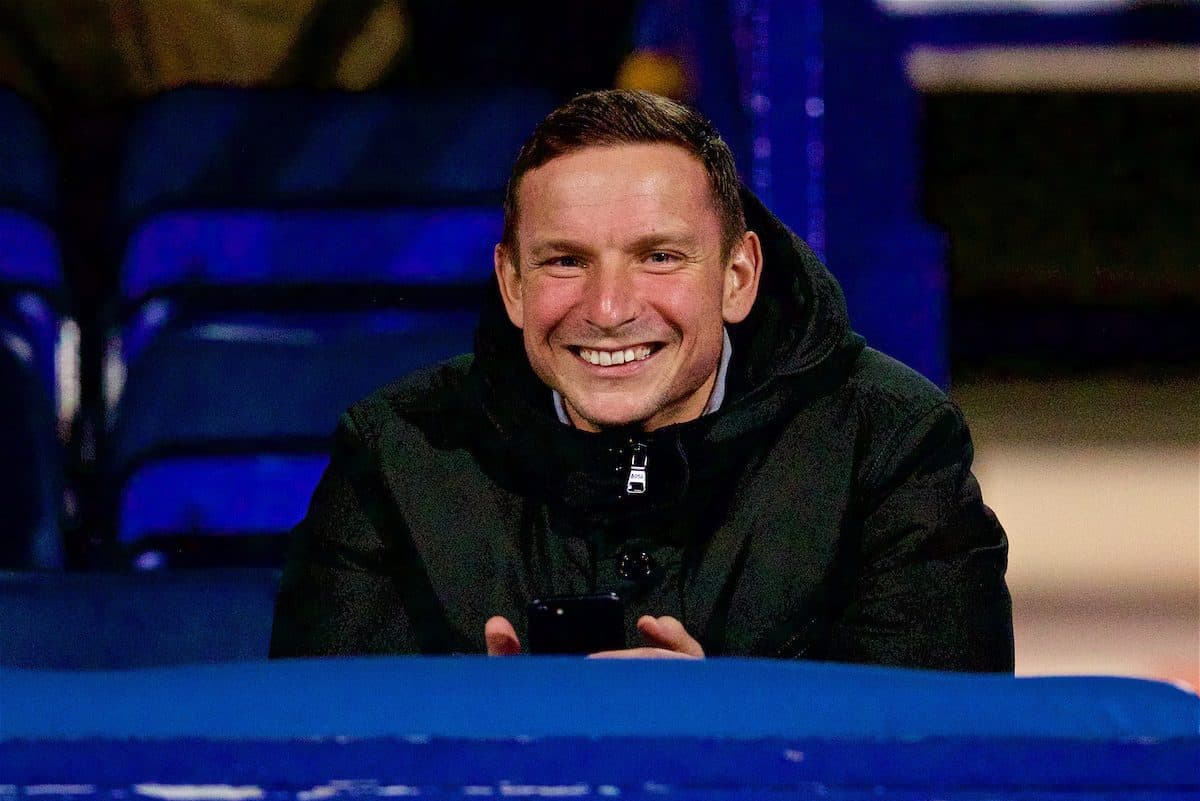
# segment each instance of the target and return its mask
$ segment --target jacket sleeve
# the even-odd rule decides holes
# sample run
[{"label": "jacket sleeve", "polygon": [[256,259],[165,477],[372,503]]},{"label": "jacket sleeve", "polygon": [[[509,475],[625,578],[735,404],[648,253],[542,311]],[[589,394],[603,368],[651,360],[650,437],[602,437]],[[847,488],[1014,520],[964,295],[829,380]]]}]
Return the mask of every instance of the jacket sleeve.
[{"label": "jacket sleeve", "polygon": [[984,505],[976,479],[971,472],[973,449],[968,429],[956,405],[945,401],[897,434],[867,471],[863,484],[861,529],[852,558],[856,564],[845,605],[832,626],[829,659],[944,670],[1012,672],[1014,665],[1011,600],[1004,578],[1007,562],[1007,538],[995,515]]},{"label": "jacket sleeve", "polygon": [[349,413],[342,418],[336,433],[330,462],[313,495],[307,515],[294,531],[276,602],[270,648],[270,658],[389,653],[417,653],[395,575],[379,511],[385,495],[372,452],[363,442]]}]

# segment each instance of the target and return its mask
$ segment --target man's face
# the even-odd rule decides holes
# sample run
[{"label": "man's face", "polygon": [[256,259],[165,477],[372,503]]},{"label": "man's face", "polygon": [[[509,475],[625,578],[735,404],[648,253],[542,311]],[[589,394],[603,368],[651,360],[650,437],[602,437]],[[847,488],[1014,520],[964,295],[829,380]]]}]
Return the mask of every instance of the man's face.
[{"label": "man's face", "polygon": [[756,236],[748,232],[727,257],[722,254],[722,226],[703,165],[684,149],[666,143],[587,148],[553,159],[522,177],[519,195],[517,266],[501,246],[496,249],[496,270],[511,321],[522,329],[525,348],[533,369],[546,384],[560,392],[576,427],[592,430],[637,423],[649,430],[699,417],[709,399],[720,360],[725,322],[738,322],[748,314],[757,290],[761,253]]}]

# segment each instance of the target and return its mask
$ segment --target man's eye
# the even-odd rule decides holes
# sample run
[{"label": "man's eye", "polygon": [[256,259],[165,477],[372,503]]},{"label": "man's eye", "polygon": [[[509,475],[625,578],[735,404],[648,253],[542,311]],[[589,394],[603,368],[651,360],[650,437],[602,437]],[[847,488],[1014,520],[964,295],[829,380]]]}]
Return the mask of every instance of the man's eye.
[{"label": "man's eye", "polygon": [[670,264],[677,260],[677,257],[673,254],[660,251],[651,253],[649,257],[649,261],[656,264]]},{"label": "man's eye", "polygon": [[546,260],[543,264],[547,266],[574,267],[580,266],[580,262],[575,256],[557,256]]}]

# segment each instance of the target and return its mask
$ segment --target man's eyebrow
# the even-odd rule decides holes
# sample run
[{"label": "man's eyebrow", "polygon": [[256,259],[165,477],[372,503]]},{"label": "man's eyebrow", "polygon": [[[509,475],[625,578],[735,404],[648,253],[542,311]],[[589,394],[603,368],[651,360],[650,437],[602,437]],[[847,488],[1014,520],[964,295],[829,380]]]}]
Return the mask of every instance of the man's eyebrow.
[{"label": "man's eyebrow", "polygon": [[647,234],[632,241],[627,248],[634,252],[641,252],[651,250],[665,246],[672,246],[687,249],[694,249],[697,245],[696,239],[693,235],[682,232],[663,231]]},{"label": "man's eyebrow", "polygon": [[[694,249],[698,246],[695,237],[684,232],[663,231],[646,234],[631,241],[625,249],[630,252],[639,253],[666,246],[671,246],[687,249]],[[583,242],[567,238],[553,238],[534,242],[529,245],[529,256],[534,259],[554,253],[588,253],[592,250],[591,246]]]},{"label": "man's eyebrow", "polygon": [[574,240],[562,238],[540,240],[530,245],[529,250],[530,256],[535,258],[544,255],[563,252],[574,253],[586,252],[590,249],[587,245]]}]

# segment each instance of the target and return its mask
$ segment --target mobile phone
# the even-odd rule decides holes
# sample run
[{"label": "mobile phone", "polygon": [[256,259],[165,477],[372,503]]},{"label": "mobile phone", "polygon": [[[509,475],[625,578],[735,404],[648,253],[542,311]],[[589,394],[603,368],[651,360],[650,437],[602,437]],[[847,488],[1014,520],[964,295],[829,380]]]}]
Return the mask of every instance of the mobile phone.
[{"label": "mobile phone", "polygon": [[624,603],[616,593],[578,596],[560,596],[532,600],[527,607],[527,628],[530,654],[585,654],[625,648]]}]

